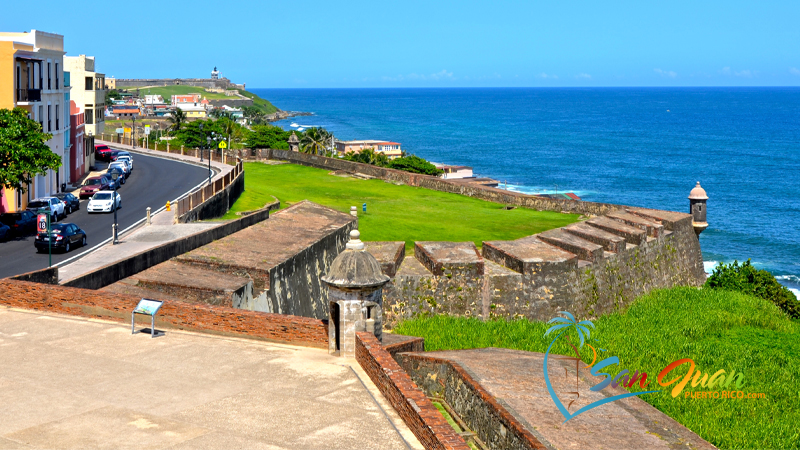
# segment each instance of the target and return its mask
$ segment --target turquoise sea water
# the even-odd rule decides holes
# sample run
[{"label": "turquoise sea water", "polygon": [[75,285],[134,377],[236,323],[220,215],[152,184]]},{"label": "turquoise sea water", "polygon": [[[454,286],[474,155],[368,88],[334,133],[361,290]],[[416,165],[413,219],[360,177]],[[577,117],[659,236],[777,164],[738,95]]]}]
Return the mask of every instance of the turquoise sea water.
[{"label": "turquoise sea water", "polygon": [[699,180],[708,193],[708,228],[700,237],[707,269],[718,261],[751,260],[759,267],[769,270],[798,294],[800,284],[800,88],[489,88],[485,89],[252,89],[281,109],[314,112],[314,116],[293,118],[276,124],[290,130],[292,124],[326,127],[340,139],[385,139],[402,143],[403,150],[433,161],[473,166],[475,173],[508,183],[508,189],[531,193],[572,190],[586,200],[640,206],[688,212],[688,193]]}]

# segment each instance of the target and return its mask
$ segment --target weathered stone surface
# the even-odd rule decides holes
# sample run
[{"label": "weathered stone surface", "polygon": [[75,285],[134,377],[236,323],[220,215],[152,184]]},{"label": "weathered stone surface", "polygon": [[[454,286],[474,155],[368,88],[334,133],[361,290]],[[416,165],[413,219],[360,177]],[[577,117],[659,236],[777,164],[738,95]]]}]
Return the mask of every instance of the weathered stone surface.
[{"label": "weathered stone surface", "polygon": [[[715,449],[708,442],[637,397],[632,397],[608,403],[579,415],[566,422],[551,398],[544,381],[543,354],[509,349],[486,348],[481,349],[427,353],[400,353],[394,357],[426,394],[443,397],[490,448],[573,448],[612,449],[625,448],[648,449]],[[604,378],[592,376],[584,367],[577,374],[574,362],[550,357],[548,365],[549,378],[559,399],[565,406],[575,400],[568,410],[572,413],[593,402],[628,392],[622,387],[609,387],[598,393],[588,390]],[[577,391],[580,397],[571,393]]]},{"label": "weathered stone surface", "polygon": [[576,255],[544,242],[535,235],[512,241],[491,241],[483,242],[483,256],[487,259],[524,274],[530,274],[549,269],[558,270],[577,267],[577,259]]},{"label": "weathered stone surface", "polygon": [[415,243],[415,256],[425,267],[435,275],[443,275],[447,276],[458,275],[470,276],[483,274],[484,270],[483,260],[473,242],[444,242],[422,241]]},{"label": "weathered stone surface", "polygon": [[623,222],[631,226],[645,230],[650,237],[657,238],[662,237],[664,233],[664,225],[655,221],[646,218],[641,216],[625,212],[616,212],[608,213],[607,217],[615,220]]},{"label": "weathered stone surface", "polygon": [[626,248],[625,238],[581,222],[562,228],[567,232],[600,245],[608,252],[616,253]]},{"label": "weathered stone surface", "polygon": [[562,229],[555,229],[546,231],[537,235],[539,239],[552,245],[556,246],[576,255],[580,259],[592,262],[598,262],[603,256],[603,248],[602,246],[567,232]]},{"label": "weathered stone surface", "polygon": [[624,238],[628,244],[635,245],[641,245],[647,241],[647,232],[645,230],[628,225],[622,222],[610,219],[607,217],[597,217],[589,220],[585,222],[586,224],[619,236]]},{"label": "weathered stone surface", "polygon": [[405,257],[405,242],[401,241],[386,241],[382,242],[376,241],[365,242],[366,250],[372,254],[380,264],[384,274],[393,277],[396,273]]}]

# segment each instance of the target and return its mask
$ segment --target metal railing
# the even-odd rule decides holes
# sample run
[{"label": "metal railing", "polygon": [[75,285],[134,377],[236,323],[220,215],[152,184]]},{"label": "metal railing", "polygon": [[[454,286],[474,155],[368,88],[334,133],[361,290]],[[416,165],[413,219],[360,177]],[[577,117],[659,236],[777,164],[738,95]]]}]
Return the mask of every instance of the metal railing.
[{"label": "metal railing", "polygon": [[25,88],[25,89],[16,89],[17,98],[17,102],[36,102],[41,101],[41,89],[30,89]]}]

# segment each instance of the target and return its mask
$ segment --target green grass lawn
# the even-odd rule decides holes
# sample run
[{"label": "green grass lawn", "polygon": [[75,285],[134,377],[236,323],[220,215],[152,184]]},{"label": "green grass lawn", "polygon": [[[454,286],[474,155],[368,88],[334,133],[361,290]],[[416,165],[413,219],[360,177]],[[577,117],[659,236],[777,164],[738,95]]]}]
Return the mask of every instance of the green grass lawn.
[{"label": "green grass lawn", "polygon": [[[208,92],[202,87],[182,85],[174,85],[170,86],[149,87],[139,88],[141,95],[161,95],[168,104],[172,95],[184,95],[196,93],[201,95],[209,99],[236,99],[236,96],[226,96],[225,94]],[[117,89],[126,89],[135,91],[135,87],[120,87]]]},{"label": "green grass lawn", "polygon": [[[720,448],[797,448],[800,441],[800,368],[796,361],[800,353],[800,322],[791,320],[774,305],[762,299],[728,291],[688,288],[675,288],[654,292],[637,300],[627,311],[597,318],[590,344],[606,349],[605,356],[619,356],[621,365],[611,367],[610,374],[623,369],[644,371],[652,381],[649,389],[663,389],[660,393],[642,395],[643,399]],[[478,348],[490,346],[544,352],[554,336],[543,337],[549,324],[524,320],[494,320],[485,322],[475,319],[434,316],[402,322],[393,332],[424,337],[426,350]],[[654,379],[665,366],[681,358],[692,358],[698,369],[710,375],[720,369],[745,373],[744,392],[767,394],[765,399],[708,399],[674,398],[663,388]],[[581,354],[587,363],[592,362],[591,350],[584,346]],[[568,354],[567,346],[556,344],[554,353]],[[685,374],[687,369],[679,368],[669,378]],[[684,391],[707,390],[701,387],[691,388],[691,381]]]},{"label": "green grass lawn", "polygon": [[[512,240],[575,222],[578,215],[536,211],[523,208],[504,210],[502,205],[459,195],[408,186],[399,186],[376,179],[366,180],[330,175],[328,170],[289,164],[270,165],[261,163],[245,163],[245,191],[223,219],[236,218],[235,212],[257,209],[272,201],[272,195],[280,199],[282,208],[306,199],[348,213],[351,206],[358,206],[359,226],[364,241],[405,241],[407,249],[412,250],[414,241],[472,241],[479,246],[483,240]],[[362,213],[362,203],[367,203],[367,214]]]},{"label": "green grass lawn", "polygon": [[253,100],[254,102],[254,106],[259,109],[262,113],[267,114],[271,114],[276,112],[279,109],[269,102],[269,101],[262,98],[257,95],[252,93],[245,90],[239,89],[240,94]]}]

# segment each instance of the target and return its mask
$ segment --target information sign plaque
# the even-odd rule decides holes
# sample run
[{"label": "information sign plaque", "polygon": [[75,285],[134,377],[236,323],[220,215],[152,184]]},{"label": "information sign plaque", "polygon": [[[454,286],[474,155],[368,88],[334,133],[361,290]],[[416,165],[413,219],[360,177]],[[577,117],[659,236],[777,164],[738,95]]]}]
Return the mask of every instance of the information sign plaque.
[{"label": "information sign plaque", "polygon": [[164,301],[142,298],[132,313],[132,334],[136,334],[135,327],[135,314],[149,315],[151,318],[151,338],[155,337],[154,317],[163,304]]}]

